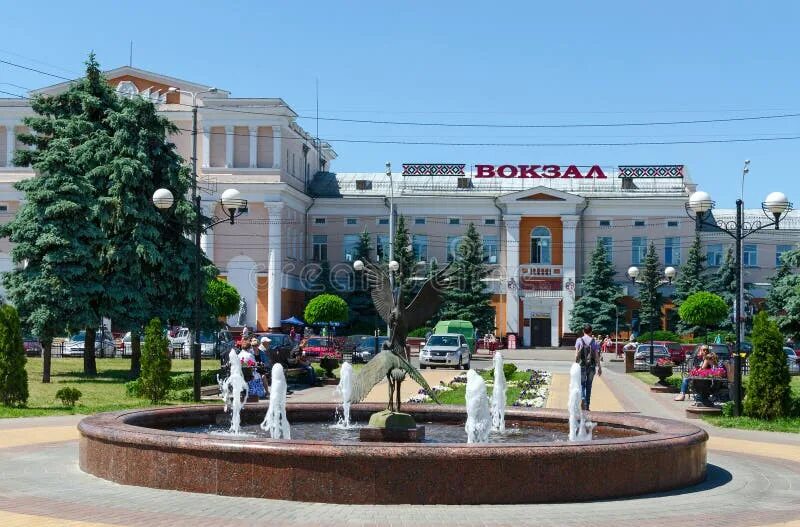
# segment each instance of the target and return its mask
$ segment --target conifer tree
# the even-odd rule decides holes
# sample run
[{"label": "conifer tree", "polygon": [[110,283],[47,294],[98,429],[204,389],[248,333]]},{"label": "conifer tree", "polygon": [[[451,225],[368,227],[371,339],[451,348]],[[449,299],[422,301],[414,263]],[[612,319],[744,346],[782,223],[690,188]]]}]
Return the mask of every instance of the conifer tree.
[{"label": "conifer tree", "polygon": [[[347,299],[350,310],[350,322],[351,330],[363,331],[371,334],[377,322],[377,313],[372,302],[365,278],[364,271],[357,271],[353,270],[354,276],[354,286],[353,291],[349,294]],[[359,236],[359,240],[355,250],[354,260],[371,261],[371,256],[372,251],[370,233],[365,229]]]},{"label": "conifer tree", "polygon": [[[704,275],[706,258],[702,251],[700,237],[696,235],[692,245],[689,250],[687,260],[681,267],[675,282],[673,302],[678,309],[685,300],[693,294],[707,290],[707,279]],[[688,323],[679,318],[676,322],[679,333],[691,333],[695,334],[702,330],[702,328]]]},{"label": "conifer tree", "polygon": [[493,331],[495,327],[495,311],[490,302],[493,295],[482,280],[490,273],[489,268],[484,262],[483,240],[472,222],[470,224],[459,246],[457,257],[453,263],[454,269],[452,276],[456,283],[452,284],[445,290],[443,302],[439,312],[439,320],[466,320],[471,322],[480,335]]},{"label": "conifer tree", "polygon": [[661,307],[663,303],[663,298],[658,289],[662,279],[662,274],[659,268],[660,265],[655,246],[652,241],[646,254],[644,266],[638,277],[639,286],[638,295],[638,299],[640,303],[640,322],[646,327],[648,332],[661,329]]},{"label": "conifer tree", "polygon": [[27,372],[25,368],[26,358],[20,326],[20,321],[16,309],[10,305],[0,305],[0,402],[5,406],[25,405],[29,397]]},{"label": "conifer tree", "polygon": [[[735,257],[733,247],[729,247],[725,257],[721,266],[714,274],[709,281],[708,285],[708,289],[722,297],[731,309],[730,316],[725,320],[719,324],[719,328],[726,331],[735,331],[735,325],[733,320],[734,308],[737,304],[736,299],[736,278]],[[746,304],[752,297],[743,283],[743,295]]]},{"label": "conifer tree", "polygon": [[753,350],[749,357],[750,373],[747,382],[747,389],[743,405],[744,415],[761,419],[774,419],[788,416],[791,402],[791,379],[787,363],[786,356],[783,351],[783,339],[776,324],[770,320],[766,312],[760,312],[755,318],[752,335],[753,345]]},{"label": "conifer tree", "polygon": [[791,337],[795,341],[800,340],[800,276],[794,270],[800,268],[800,249],[794,249],[783,254],[781,259],[781,263],[775,276],[770,279],[771,287],[766,300],[766,310],[774,319],[783,335]]},{"label": "conifer tree", "polygon": [[160,319],[154,318],[148,324],[145,329],[145,337],[144,348],[141,358],[141,374],[140,381],[141,393],[153,403],[159,402],[165,399],[170,387],[171,360],[168,351],[168,341],[162,330]]},{"label": "conifer tree", "polygon": [[571,314],[570,325],[571,331],[579,334],[584,324],[591,324],[595,331],[602,334],[610,334],[614,332],[616,327],[616,303],[621,295],[620,289],[614,282],[614,276],[615,272],[602,243],[598,243],[591,257],[589,267],[582,280],[582,294],[576,301]]},{"label": "conifer tree", "polygon": [[412,239],[407,227],[404,215],[400,215],[397,224],[393,244],[394,251],[393,258],[399,265],[399,270],[397,276],[400,278],[401,298],[404,304],[408,305],[413,298],[415,286],[414,276],[417,270],[417,264],[412,244]]}]

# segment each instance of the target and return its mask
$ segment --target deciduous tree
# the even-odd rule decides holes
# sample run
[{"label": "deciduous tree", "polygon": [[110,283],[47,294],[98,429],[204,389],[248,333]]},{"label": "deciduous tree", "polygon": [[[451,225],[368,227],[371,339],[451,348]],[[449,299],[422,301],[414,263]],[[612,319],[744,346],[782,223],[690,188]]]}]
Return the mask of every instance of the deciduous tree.
[{"label": "deciduous tree", "polygon": [[[700,238],[696,235],[692,244],[689,250],[686,262],[682,265],[675,281],[674,293],[672,299],[674,304],[679,309],[685,300],[695,293],[707,290],[707,278],[705,275],[705,265],[706,258],[702,251]],[[702,328],[685,321],[679,317],[677,321],[677,328],[680,333],[698,333]]]}]

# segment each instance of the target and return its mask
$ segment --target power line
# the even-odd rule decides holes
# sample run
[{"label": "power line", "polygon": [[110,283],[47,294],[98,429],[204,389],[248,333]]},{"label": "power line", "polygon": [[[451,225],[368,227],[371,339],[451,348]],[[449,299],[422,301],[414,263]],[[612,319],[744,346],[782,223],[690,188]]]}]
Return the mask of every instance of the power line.
[{"label": "power line", "polygon": [[75,79],[65,77],[34,68],[18,64],[8,61],[0,59],[0,63],[2,63],[22,69],[42,74],[48,76],[68,81],[71,81]]}]

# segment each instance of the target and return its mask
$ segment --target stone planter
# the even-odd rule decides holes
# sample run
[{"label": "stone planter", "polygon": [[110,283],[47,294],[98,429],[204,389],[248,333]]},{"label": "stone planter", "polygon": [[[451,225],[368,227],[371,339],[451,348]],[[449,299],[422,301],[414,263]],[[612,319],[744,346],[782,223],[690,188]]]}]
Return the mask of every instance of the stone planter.
[{"label": "stone planter", "polygon": [[330,378],[335,378],[333,371],[334,370],[339,367],[339,362],[337,359],[330,357],[323,357],[320,361],[320,365],[325,371],[325,377]]},{"label": "stone planter", "polygon": [[650,367],[650,373],[654,376],[658,378],[657,385],[664,387],[669,387],[670,385],[666,381],[666,379],[672,376],[673,372],[672,366],[664,366],[654,365]]},{"label": "stone planter", "polygon": [[710,401],[710,397],[716,393],[720,388],[722,383],[717,380],[715,383],[715,379],[703,379],[693,378],[691,381],[692,390],[698,395],[698,405],[709,407],[714,407],[713,403]]}]

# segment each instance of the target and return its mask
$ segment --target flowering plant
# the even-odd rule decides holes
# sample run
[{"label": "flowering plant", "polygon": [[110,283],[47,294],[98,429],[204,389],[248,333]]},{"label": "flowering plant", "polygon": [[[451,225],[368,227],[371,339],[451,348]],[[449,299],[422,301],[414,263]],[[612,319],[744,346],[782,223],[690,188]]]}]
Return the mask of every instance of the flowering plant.
[{"label": "flowering plant", "polygon": [[255,367],[256,365],[254,358],[250,357],[240,357],[240,361],[243,367]]},{"label": "flowering plant", "polygon": [[662,367],[672,367],[676,364],[670,359],[663,358],[659,358],[656,362],[656,365]]},{"label": "flowering plant", "polygon": [[727,378],[727,373],[724,367],[714,367],[716,368],[705,369],[697,368],[690,371],[690,376],[694,377],[711,378]]}]

